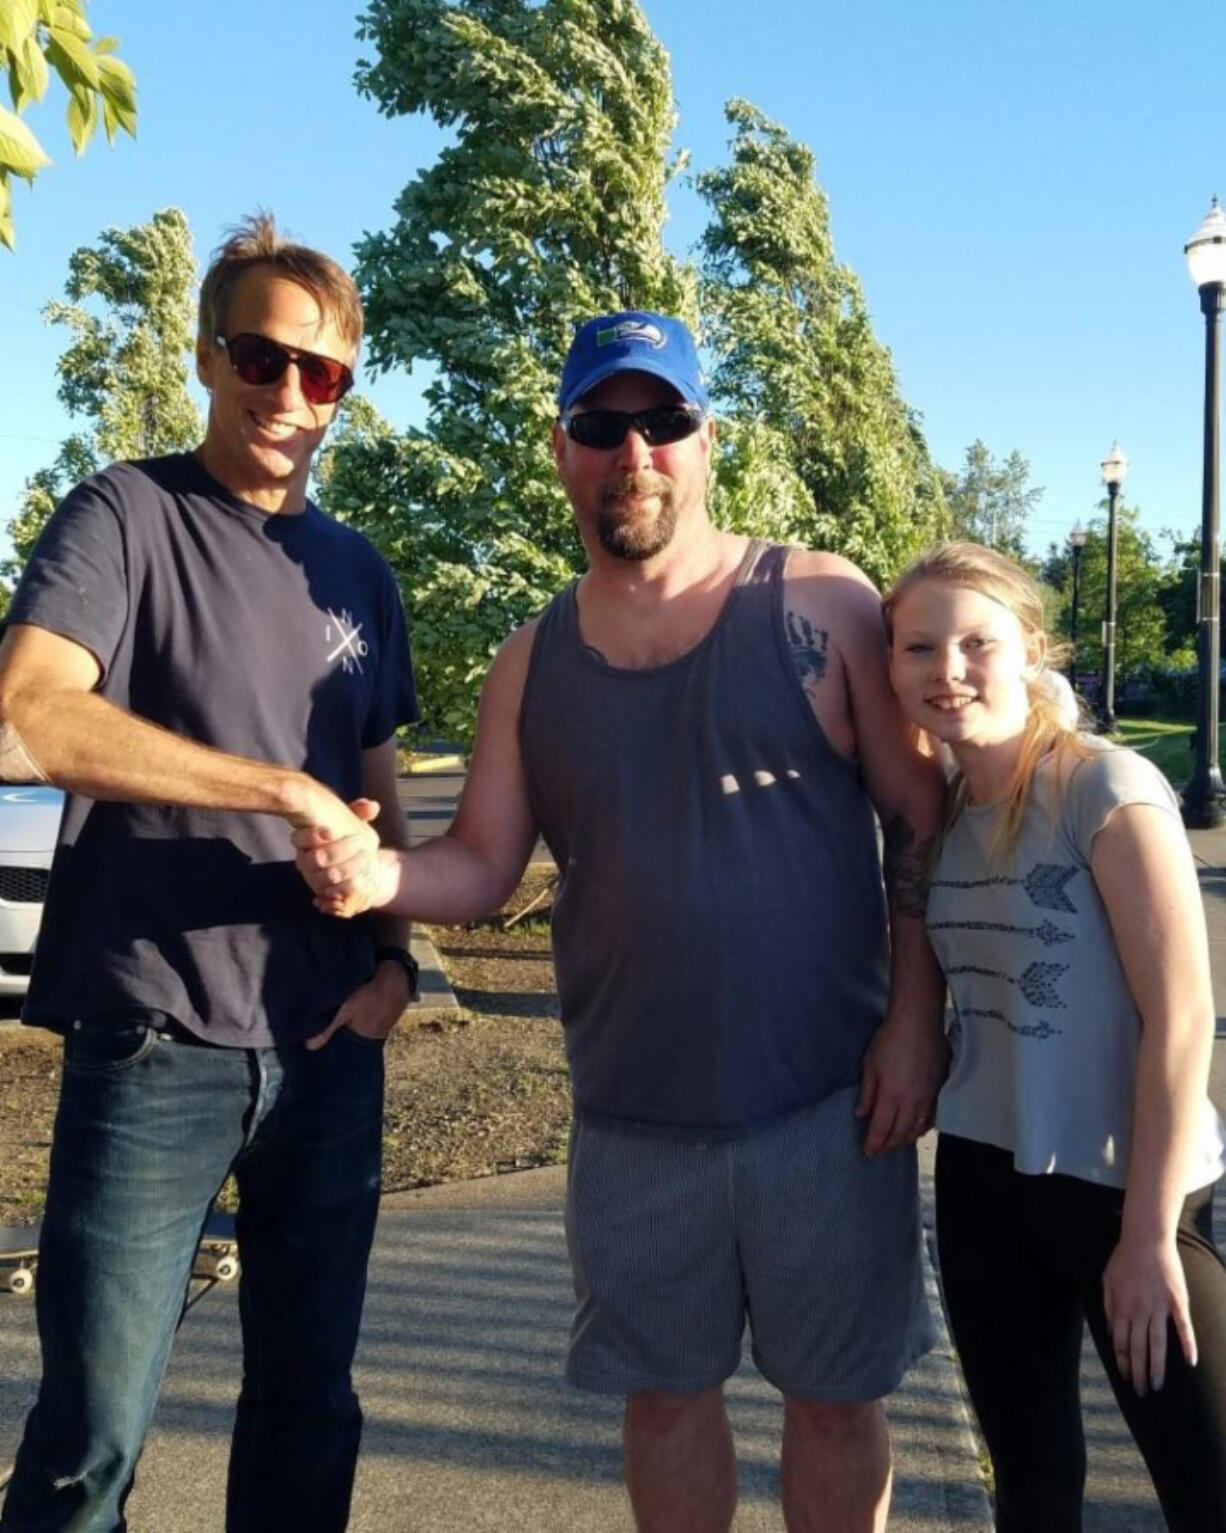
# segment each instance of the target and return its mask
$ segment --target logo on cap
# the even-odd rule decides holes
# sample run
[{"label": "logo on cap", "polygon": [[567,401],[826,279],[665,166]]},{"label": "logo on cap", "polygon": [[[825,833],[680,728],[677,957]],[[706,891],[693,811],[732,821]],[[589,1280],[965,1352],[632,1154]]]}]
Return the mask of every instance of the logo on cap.
[{"label": "logo on cap", "polygon": [[645,321],[628,319],[597,330],[596,341],[598,347],[624,342],[642,342],[649,345],[654,349],[662,349],[666,343],[666,338],[660,327],[653,323]]}]

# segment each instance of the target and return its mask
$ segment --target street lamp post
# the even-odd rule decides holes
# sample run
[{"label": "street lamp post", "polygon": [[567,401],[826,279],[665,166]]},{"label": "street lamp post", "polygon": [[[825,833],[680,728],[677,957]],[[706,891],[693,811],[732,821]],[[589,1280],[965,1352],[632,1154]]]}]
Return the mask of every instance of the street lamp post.
[{"label": "street lamp post", "polygon": [[1226,218],[1215,196],[1203,224],[1184,248],[1189,272],[1199,291],[1201,309],[1206,321],[1203,481],[1198,649],[1197,713],[1194,770],[1182,796],[1183,821],[1190,828],[1207,828],[1221,823],[1226,816],[1222,803],[1226,792],[1219,768],[1220,605],[1219,478],[1220,440],[1219,388],[1220,384],[1219,350],[1221,317],[1226,291]]},{"label": "street lamp post", "polygon": [[1099,726],[1102,733],[1109,734],[1115,731],[1115,659],[1117,604],[1117,557],[1118,543],[1117,498],[1128,469],[1128,461],[1116,442],[1101,466],[1102,477],[1108,491],[1109,513],[1106,613],[1103,623],[1103,667],[1099,715]]},{"label": "street lamp post", "polygon": [[1070,683],[1076,686],[1077,666],[1077,640],[1080,587],[1080,565],[1082,554],[1087,538],[1087,533],[1078,520],[1067,536],[1067,541],[1071,551],[1073,566],[1073,579],[1070,624],[1070,643],[1069,676]]}]

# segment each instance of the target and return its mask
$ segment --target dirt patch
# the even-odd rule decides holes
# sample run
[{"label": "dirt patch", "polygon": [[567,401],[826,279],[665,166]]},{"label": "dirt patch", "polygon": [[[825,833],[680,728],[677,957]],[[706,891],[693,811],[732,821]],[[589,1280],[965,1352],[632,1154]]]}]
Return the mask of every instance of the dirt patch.
[{"label": "dirt patch", "polygon": [[[464,928],[444,927],[430,929],[463,1011],[398,1028],[388,1043],[384,1186],[391,1191],[564,1161],[570,1117],[570,1100],[546,921],[536,914],[528,922],[504,932],[501,918]],[[0,1226],[32,1222],[41,1210],[59,1078],[59,1039],[40,1030],[0,1026]],[[511,913],[522,909],[541,889],[541,875],[530,875],[507,906]]]},{"label": "dirt patch", "polygon": [[60,1071],[60,1038],[44,1031],[5,1024],[0,1030],[0,1225],[21,1225],[37,1218],[43,1203],[51,1132],[57,1099]]},{"label": "dirt patch", "polygon": [[432,1022],[398,1032],[389,1043],[384,1176],[388,1191],[564,1161],[570,1118],[570,1096],[547,931],[482,929],[436,928],[432,934],[463,1011],[458,1021]]}]

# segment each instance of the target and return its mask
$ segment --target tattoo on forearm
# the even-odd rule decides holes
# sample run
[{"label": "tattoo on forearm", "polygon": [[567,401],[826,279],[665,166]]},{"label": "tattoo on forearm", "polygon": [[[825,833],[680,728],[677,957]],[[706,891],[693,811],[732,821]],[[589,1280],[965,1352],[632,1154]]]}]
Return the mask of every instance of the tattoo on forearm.
[{"label": "tattoo on forearm", "polygon": [[785,624],[791,656],[802,687],[811,694],[814,687],[825,677],[827,669],[828,631],[815,629],[807,617],[789,609],[786,614]]},{"label": "tattoo on forearm", "polygon": [[883,874],[890,902],[897,914],[922,919],[925,915],[936,837],[918,840],[915,831],[902,816],[897,816],[883,827]]}]

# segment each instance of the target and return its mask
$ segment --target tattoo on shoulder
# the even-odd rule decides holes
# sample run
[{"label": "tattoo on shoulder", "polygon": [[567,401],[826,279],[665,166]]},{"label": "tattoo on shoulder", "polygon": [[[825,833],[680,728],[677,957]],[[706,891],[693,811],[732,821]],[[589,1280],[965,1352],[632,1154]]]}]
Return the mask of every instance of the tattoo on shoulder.
[{"label": "tattoo on shoulder", "polygon": [[786,613],[785,623],[791,657],[802,686],[809,693],[825,676],[827,671],[829,634],[824,630],[816,629],[806,616],[789,609]]},{"label": "tattoo on shoulder", "polygon": [[890,903],[898,914],[922,919],[925,914],[930,880],[935,857],[936,837],[918,840],[915,831],[902,816],[897,816],[883,827],[883,872]]}]

